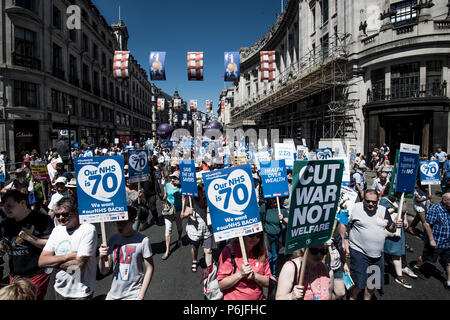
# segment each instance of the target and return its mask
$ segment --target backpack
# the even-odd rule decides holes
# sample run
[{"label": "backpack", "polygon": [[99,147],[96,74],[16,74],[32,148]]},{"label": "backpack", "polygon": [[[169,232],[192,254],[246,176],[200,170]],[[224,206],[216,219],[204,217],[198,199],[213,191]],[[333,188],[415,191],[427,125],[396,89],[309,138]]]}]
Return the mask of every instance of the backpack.
[{"label": "backpack", "polygon": [[[219,284],[217,279],[218,267],[218,263],[213,262],[210,266],[203,271],[200,282],[203,284],[203,294],[207,300],[220,300],[223,298],[223,294],[219,287]],[[233,268],[233,273],[235,273],[237,268],[235,260],[234,250],[231,243],[226,246],[230,249],[231,255],[231,261],[233,265],[234,269]]]}]

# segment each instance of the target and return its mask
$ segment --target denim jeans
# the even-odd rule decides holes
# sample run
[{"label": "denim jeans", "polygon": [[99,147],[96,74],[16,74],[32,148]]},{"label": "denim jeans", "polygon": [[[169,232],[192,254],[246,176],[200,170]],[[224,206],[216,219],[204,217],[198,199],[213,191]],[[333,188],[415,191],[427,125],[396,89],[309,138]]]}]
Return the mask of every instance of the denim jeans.
[{"label": "denim jeans", "polygon": [[281,246],[282,241],[282,237],[281,233],[276,235],[271,235],[266,233],[265,242],[266,248],[268,252],[268,258],[271,272],[273,276],[277,276],[276,268],[277,262],[278,256],[279,258],[278,252]]}]

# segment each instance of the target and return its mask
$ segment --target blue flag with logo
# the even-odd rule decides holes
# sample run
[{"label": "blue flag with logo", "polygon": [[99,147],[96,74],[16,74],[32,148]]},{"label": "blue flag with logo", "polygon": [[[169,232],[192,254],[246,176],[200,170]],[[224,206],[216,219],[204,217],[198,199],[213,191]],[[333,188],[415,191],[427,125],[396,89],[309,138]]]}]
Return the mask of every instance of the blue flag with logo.
[{"label": "blue flag with logo", "polygon": [[260,171],[263,189],[264,198],[285,197],[289,196],[289,190],[285,160],[276,160],[268,162],[260,162]]},{"label": "blue flag with logo", "polygon": [[240,73],[240,56],[239,52],[225,52],[224,55],[224,66],[225,70],[224,75],[224,81],[229,81],[233,82],[235,81],[239,81]]},{"label": "blue flag with logo", "polygon": [[204,172],[202,177],[204,182],[215,240],[220,241],[256,233],[263,232],[256,196],[255,188],[250,165],[243,165],[215,171]]},{"label": "blue flag with logo", "polygon": [[325,160],[332,159],[333,157],[333,153],[331,148],[324,148],[320,149],[315,149],[317,160]]},{"label": "blue flag with logo", "polygon": [[151,52],[150,55],[150,76],[152,81],[165,80],[166,80],[165,69],[165,60],[166,52]]},{"label": "blue flag with logo", "polygon": [[129,182],[132,183],[147,181],[149,178],[148,171],[149,173],[148,151],[144,150],[129,150],[128,153]]},{"label": "blue flag with logo", "polygon": [[198,193],[196,173],[195,162],[194,160],[181,160],[179,164],[180,172],[181,185],[181,189],[182,195],[189,196],[198,197]]},{"label": "blue flag with logo", "polygon": [[77,185],[78,208],[80,223],[92,223],[128,220],[128,214],[125,185],[124,172],[124,160],[123,156],[106,156],[102,157],[82,158],[75,158],[74,161]]}]

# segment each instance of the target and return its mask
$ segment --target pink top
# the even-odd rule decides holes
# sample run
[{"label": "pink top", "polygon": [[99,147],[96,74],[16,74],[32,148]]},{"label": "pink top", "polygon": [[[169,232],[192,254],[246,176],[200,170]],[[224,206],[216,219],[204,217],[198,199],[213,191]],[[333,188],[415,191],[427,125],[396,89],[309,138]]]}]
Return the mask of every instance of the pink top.
[{"label": "pink top", "polygon": [[[331,300],[329,289],[330,284],[329,271],[323,263],[319,263],[317,266],[312,269],[307,264],[306,268],[303,281],[303,286],[305,291],[303,300]],[[299,266],[298,271],[298,275],[297,279],[299,279],[300,272],[301,268]]]},{"label": "pink top", "polygon": [[[255,281],[244,278],[237,283],[234,287],[223,291],[224,295],[223,300],[267,300],[263,293],[263,288],[258,285]],[[219,258],[219,265],[217,277],[219,281],[233,274],[233,265],[231,261],[231,254],[230,250],[227,246],[222,252]],[[252,253],[248,252],[247,254],[250,265],[256,274],[257,273],[269,277],[271,276],[270,268],[267,257],[267,251],[265,262],[262,262],[255,258]],[[234,251],[236,266],[236,271],[238,273],[243,262],[242,254],[241,252],[239,243],[232,243]]]}]

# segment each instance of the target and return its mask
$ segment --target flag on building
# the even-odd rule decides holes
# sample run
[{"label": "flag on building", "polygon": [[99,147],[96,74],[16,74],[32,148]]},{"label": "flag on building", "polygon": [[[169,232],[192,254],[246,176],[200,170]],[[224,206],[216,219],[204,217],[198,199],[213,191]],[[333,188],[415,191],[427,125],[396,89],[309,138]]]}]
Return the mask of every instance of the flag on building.
[{"label": "flag on building", "polygon": [[203,79],[203,52],[189,52],[188,51],[187,56],[188,79],[190,81],[194,80],[195,81],[202,81]]},{"label": "flag on building", "polygon": [[178,111],[181,109],[181,99],[174,99],[173,105],[175,110]]},{"label": "flag on building", "polygon": [[225,70],[224,77],[224,81],[229,81],[233,82],[235,81],[239,81],[240,71],[240,56],[239,52],[225,52],[224,55],[224,66]]},{"label": "flag on building", "polygon": [[166,80],[165,69],[165,60],[166,52],[151,52],[150,55],[150,76],[152,81],[162,80]]},{"label": "flag on building", "polygon": [[165,105],[165,99],[163,98],[158,98],[157,103],[157,110],[158,112],[163,111],[164,111]]},{"label": "flag on building", "polygon": [[275,51],[262,51],[260,52],[261,64],[261,82],[270,82],[275,80],[276,61],[275,60]]},{"label": "flag on building", "polygon": [[197,110],[197,100],[190,100],[190,111],[192,112],[196,112]]},{"label": "flag on building", "polygon": [[113,72],[114,79],[128,79],[129,77],[129,63],[130,51],[115,51],[114,55]]}]

